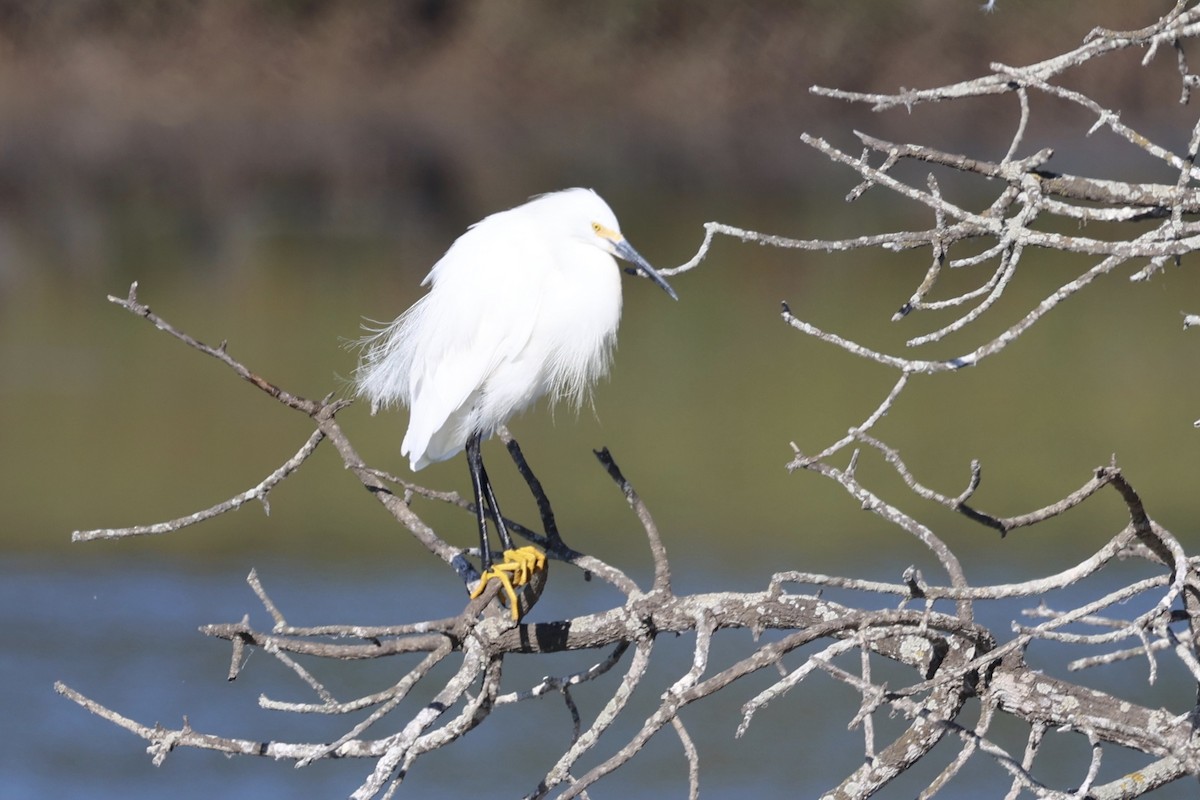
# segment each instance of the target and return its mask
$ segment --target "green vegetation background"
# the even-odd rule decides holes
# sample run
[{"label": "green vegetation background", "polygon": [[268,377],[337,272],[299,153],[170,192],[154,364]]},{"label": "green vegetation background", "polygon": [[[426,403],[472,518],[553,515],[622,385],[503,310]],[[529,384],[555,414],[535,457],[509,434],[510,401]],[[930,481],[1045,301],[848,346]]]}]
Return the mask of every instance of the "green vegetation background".
[{"label": "green vegetation background", "polygon": [[[611,202],[627,235],[657,267],[672,267],[694,254],[709,219],[797,237],[828,238],[931,223],[926,213],[876,192],[854,206],[841,201],[855,181],[798,141],[807,130],[855,152],[852,128],[1000,158],[1017,119],[1015,99],[881,115],[811,96],[810,84],[879,91],[943,83],[984,73],[990,61],[1022,65],[1075,46],[1092,26],[1144,26],[1170,4],[1003,2],[989,15],[974,2],[828,3],[278,2],[0,3],[0,409],[1,550],[82,561],[177,553],[200,564],[237,550],[393,569],[438,569],[324,451],[272,494],[269,518],[256,505],[167,538],[68,546],[70,530],[152,522],[184,515],[246,490],[291,455],[308,436],[308,424],[214,363],[105,301],[139,280],[141,299],[174,324],[210,343],[228,340],[230,353],[288,390],[316,397],[342,390],[355,358],[341,346],[364,318],[391,319],[420,295],[419,280],[458,232],[481,216],[557,187],[592,185]],[[595,413],[532,413],[512,424],[574,545],[633,569],[647,561],[638,527],[589,451],[607,445],[655,513],[682,580],[721,565],[761,582],[776,569],[897,572],[925,555],[819,476],[785,471],[792,449],[820,449],[874,409],[896,376],[789,330],[778,318],[780,300],[823,327],[887,350],[950,319],[887,321],[924,275],[927,253],[814,255],[719,242],[701,268],[674,279],[680,304],[638,281],[626,280],[626,308],[613,377],[595,392]],[[1186,261],[1140,286],[1116,274],[1069,301],[1003,354],[970,371],[917,381],[879,429],[925,484],[956,495],[975,457],[985,466],[978,506],[1003,515],[1028,511],[1071,492],[1114,453],[1155,517],[1186,539],[1194,527],[1198,337],[1181,331],[1181,311],[1200,311],[1195,273]],[[1119,503],[1103,497],[1050,526],[1006,539],[911,497],[888,470],[868,458],[861,475],[889,499],[929,521],[974,571],[1074,563],[1123,525]],[[1067,78],[1170,147],[1183,148],[1191,128],[1169,54],[1143,69],[1136,52]],[[1087,139],[1088,115],[1037,97],[1027,147],[1056,146],[1055,168],[1107,177],[1175,180],[1169,172],[1100,132]],[[1091,262],[1029,252],[1005,301],[934,357],[970,351]],[[342,416],[361,453],[375,466],[408,475],[398,452],[404,414],[371,417],[357,405]],[[430,487],[466,490],[465,468],[457,459],[419,474]],[[469,518],[429,506],[429,518],[452,542],[471,543]],[[510,469],[492,466],[505,498],[525,494]],[[509,499],[505,510],[532,518],[532,507]]]}]

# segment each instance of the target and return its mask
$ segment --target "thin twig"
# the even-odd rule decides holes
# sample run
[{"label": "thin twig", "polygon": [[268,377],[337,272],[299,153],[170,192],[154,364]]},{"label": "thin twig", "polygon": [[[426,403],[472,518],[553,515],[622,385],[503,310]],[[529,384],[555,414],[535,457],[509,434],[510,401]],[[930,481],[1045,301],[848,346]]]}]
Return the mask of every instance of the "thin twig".
[{"label": "thin twig", "polygon": [[253,500],[259,500],[269,514],[268,494],[273,488],[297,470],[315,450],[324,438],[324,433],[318,429],[311,434],[299,451],[255,486],[227,500],[205,509],[177,519],[159,523],[121,528],[78,530],[71,534],[72,541],[77,542],[171,533],[232,511]]}]

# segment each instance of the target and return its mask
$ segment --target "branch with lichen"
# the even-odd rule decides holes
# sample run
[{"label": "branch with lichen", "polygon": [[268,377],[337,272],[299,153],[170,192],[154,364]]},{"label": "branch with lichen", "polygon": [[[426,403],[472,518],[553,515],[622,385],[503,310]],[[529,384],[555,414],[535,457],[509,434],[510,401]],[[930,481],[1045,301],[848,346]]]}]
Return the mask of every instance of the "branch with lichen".
[{"label": "branch with lichen", "polygon": [[[1199,705],[1180,714],[1164,711],[1133,682],[1120,694],[1101,692],[1026,662],[1030,654],[1073,649],[1066,673],[1142,658],[1149,686],[1168,663],[1200,684],[1200,559],[1156,519],[1115,461],[1095,469],[1077,489],[1032,511],[1008,516],[982,510],[975,500],[984,469],[974,460],[952,491],[925,484],[879,429],[913,382],[986,362],[1102,277],[1125,270],[1132,281],[1147,281],[1200,246],[1198,122],[1176,153],[1061,81],[1073,68],[1131,48],[1143,48],[1145,65],[1168,48],[1176,57],[1183,102],[1199,82],[1189,67],[1184,47],[1200,36],[1200,6],[1181,0],[1155,23],[1134,31],[1095,31],[1082,46],[1025,68],[995,64],[979,79],[931,89],[869,94],[814,88],[818,94],[883,110],[1012,95],[1021,112],[1002,158],[887,141],[856,131],[858,153],[806,134],[802,141],[855,176],[847,201],[881,192],[930,216],[929,227],[834,240],[794,239],[710,222],[695,257],[665,275],[698,268],[718,236],[772,248],[835,252],[928,249],[928,265],[896,303],[895,324],[912,324],[930,312],[953,311],[953,321],[909,338],[902,353],[882,352],[811,324],[785,303],[780,316],[792,329],[896,375],[884,398],[830,444],[795,450],[787,469],[834,481],[849,499],[928,551],[937,575],[908,566],[889,581],[775,569],[764,590],[675,594],[665,541],[644,501],[607,450],[596,451],[601,465],[625,497],[647,543],[654,578],[643,588],[621,569],[570,547],[559,534],[553,508],[514,440],[500,434],[536,501],[540,526],[510,520],[509,529],[546,549],[549,557],[605,581],[618,595],[603,611],[537,623],[516,623],[497,605],[495,583],[455,616],[374,626],[295,624],[273,600],[255,571],[247,579],[270,624],[242,620],[205,625],[202,634],[230,644],[229,680],[243,675],[248,651],[260,650],[284,666],[308,695],[301,701],[260,697],[260,706],[286,714],[322,714],[340,726],[327,741],[250,740],[179,728],[143,725],[59,682],[58,693],[146,741],[154,765],[178,747],[289,760],[300,766],[335,757],[373,760],[353,798],[393,797],[426,754],[460,745],[468,731],[496,721],[493,710],[557,695],[573,736],[542,743],[557,748],[544,774],[529,777],[529,797],[577,797],[639,757],[650,740],[669,729],[684,752],[688,797],[699,796],[704,759],[682,719],[683,710],[719,695],[741,698],[740,719],[729,721],[730,736],[742,736],[764,708],[817,681],[850,692],[858,701],[847,723],[862,734],[862,762],[848,775],[828,776],[828,798],[868,798],[926,757],[941,742],[950,759],[923,787],[922,798],[941,792],[969,765],[986,759],[1009,790],[1006,796],[1133,798],[1200,771]],[[135,283],[127,297],[109,299],[196,350],[221,361],[240,378],[312,420],[313,430],[299,450],[254,487],[191,515],[153,525],[76,532],[77,542],[176,532],[266,497],[327,441],[334,446],[346,470],[432,555],[469,584],[477,577],[463,550],[448,543],[422,518],[421,503],[443,503],[475,513],[457,494],[418,485],[365,464],[336,419],[346,402],[302,398],[272,383],[233,357],[225,341],[213,348],[171,325],[138,300]],[[862,458],[878,458],[913,496],[984,530],[1024,535],[1102,496],[1118,495],[1122,510],[1097,548],[1064,570],[1005,583],[975,584],[942,530],[889,500],[858,474]],[[1053,171],[1051,149],[1022,155],[1034,94],[1087,110],[1096,122],[1084,136],[1103,130],[1174,172],[1176,180],[1117,181]],[[1088,256],[1088,265],[1030,307],[1013,310],[1006,301],[1015,275],[1045,250]],[[385,684],[356,697],[339,697],[329,676],[347,661],[399,657],[401,665]],[[1083,736],[1091,754],[1069,787],[1059,788],[1041,770],[1044,743],[1055,736]],[[577,653],[584,661],[530,682],[504,674],[505,657]],[[665,658],[655,642],[663,635],[689,637],[689,659],[672,665],[666,691],[648,695],[650,668]],[[1100,766],[1112,746],[1138,751],[1148,760],[1141,770],[1104,783]],[[948,196],[937,176],[946,170],[993,189],[986,202]],[[991,733],[1001,715],[1028,725],[1023,749],[1009,750]],[[1013,319],[987,341],[965,341],[979,319],[1006,313]],[[1006,599],[1030,604],[1005,628],[982,625]],[[1149,576],[1096,583],[1130,559],[1146,563]],[[921,358],[911,351],[950,340],[961,344],[955,357]],[[903,731],[886,740],[878,715],[907,721]],[[943,291],[950,272],[975,276],[967,289]],[[904,180],[902,164],[934,170],[922,180]],[[1109,238],[1083,234],[1080,223],[1101,223]],[[778,672],[765,688],[744,678]],[[978,700],[979,716],[968,721],[962,710]],[[755,635],[734,640],[726,632],[740,629]],[[880,665],[901,665],[906,681]],[[1195,314],[1184,316],[1184,328],[1200,325]]]}]

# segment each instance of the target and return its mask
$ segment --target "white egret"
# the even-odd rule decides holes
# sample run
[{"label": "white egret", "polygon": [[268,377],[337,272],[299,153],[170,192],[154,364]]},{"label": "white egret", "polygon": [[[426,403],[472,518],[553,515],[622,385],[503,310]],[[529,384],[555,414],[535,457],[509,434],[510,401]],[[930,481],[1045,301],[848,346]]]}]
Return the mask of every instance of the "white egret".
[{"label": "white egret", "polygon": [[[490,579],[501,580],[515,621],[518,615],[514,586],[519,587],[544,565],[544,555],[533,546],[514,549],[482,461],[481,442],[544,395],[582,404],[596,379],[607,373],[623,303],[616,256],[630,263],[675,299],[677,294],[622,236],[614,213],[594,190],[576,188],[538,196],[522,205],[486,217],[458,238],[421,283],[431,290],[395,320],[360,340],[363,352],[354,376],[357,393],[370,401],[372,410],[402,405],[410,409],[409,425],[400,450],[415,471],[466,450],[477,514],[483,574],[472,595],[477,596]],[[487,516],[494,521],[504,554],[504,562],[494,565],[488,541]]]}]

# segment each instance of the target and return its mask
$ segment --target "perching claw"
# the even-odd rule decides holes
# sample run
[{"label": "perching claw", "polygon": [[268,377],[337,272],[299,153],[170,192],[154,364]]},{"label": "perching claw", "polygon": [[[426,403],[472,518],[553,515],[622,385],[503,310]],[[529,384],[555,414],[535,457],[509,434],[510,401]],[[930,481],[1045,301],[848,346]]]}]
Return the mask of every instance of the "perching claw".
[{"label": "perching claw", "polygon": [[[518,621],[522,613],[516,590],[530,584],[538,574],[545,575],[547,568],[545,554],[531,545],[515,549],[506,550],[503,554],[503,561],[494,565],[484,572],[469,597],[474,600],[481,595],[490,580],[499,580],[514,622]],[[544,577],[538,583],[544,583]]]}]

